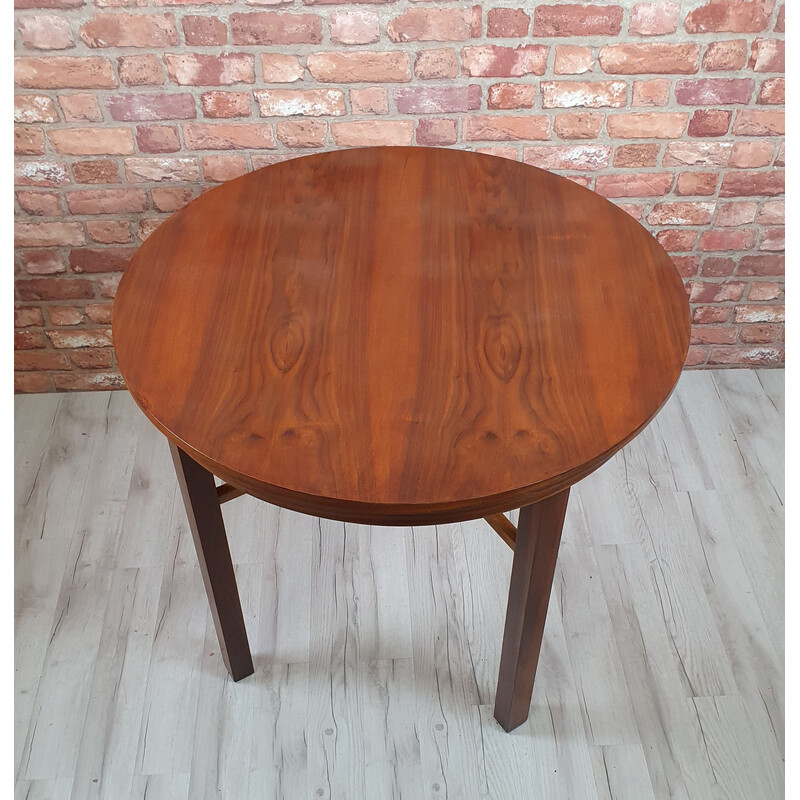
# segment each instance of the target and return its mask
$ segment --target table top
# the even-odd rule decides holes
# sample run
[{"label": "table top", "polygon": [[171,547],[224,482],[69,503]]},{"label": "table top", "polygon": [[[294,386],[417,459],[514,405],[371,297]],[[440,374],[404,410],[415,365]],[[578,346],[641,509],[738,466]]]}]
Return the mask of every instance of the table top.
[{"label": "table top", "polygon": [[251,173],[206,192],[160,226],[139,249],[121,282],[114,306],[113,335],[119,366],[133,397],[156,426],[214,474],[257,497],[307,514],[374,524],[431,524],[474,518],[534,502],[571,485],[601,465],[649,422],[669,395],[680,374],[689,343],[689,308],[682,282],[668,255],[641,225],[605,199],[565,178],[510,160],[463,151],[416,147],[340,150],[289,160]]}]

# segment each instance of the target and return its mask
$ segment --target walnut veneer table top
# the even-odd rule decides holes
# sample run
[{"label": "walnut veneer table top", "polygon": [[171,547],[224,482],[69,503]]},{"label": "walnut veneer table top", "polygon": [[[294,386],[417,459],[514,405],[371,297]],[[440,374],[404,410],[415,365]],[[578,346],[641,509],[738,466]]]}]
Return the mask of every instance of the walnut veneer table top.
[{"label": "walnut veneer table top", "polygon": [[160,226],[140,248],[124,276],[114,305],[114,340],[120,368],[137,403],[167,437],[213,473],[253,495],[285,507],[325,517],[378,524],[446,522],[474,518],[536,502],[576,482],[605,461],[649,422],[671,392],[683,365],[689,341],[689,311],[682,282],[668,255],[642,226],[605,199],[563,178],[517,162],[463,151],[398,147],[335,151],[291,160],[253,172],[205,193]]}]

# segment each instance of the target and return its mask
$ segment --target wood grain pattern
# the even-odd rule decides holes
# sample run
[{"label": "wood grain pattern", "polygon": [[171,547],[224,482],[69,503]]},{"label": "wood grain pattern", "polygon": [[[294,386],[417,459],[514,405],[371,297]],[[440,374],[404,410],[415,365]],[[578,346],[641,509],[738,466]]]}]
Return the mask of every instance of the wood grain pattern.
[{"label": "wood grain pattern", "polygon": [[259,170],[209,191],[166,221],[140,248],[121,282],[114,309],[114,340],[121,370],[138,405],[169,438],[214,474],[259,498],[314,515],[374,524],[441,523],[485,516],[536,502],[568,487],[600,465],[648,423],[674,387],[688,347],[688,305],[682,283],[667,254],[636,221],[604,199],[564,178],[509,160],[462,151],[414,147],[337,151],[301,158]]}]

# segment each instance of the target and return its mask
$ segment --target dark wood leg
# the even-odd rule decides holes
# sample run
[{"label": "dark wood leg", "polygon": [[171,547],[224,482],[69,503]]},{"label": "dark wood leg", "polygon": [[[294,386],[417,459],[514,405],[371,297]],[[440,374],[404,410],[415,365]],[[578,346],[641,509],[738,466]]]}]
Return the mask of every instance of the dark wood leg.
[{"label": "dark wood leg", "polygon": [[254,673],[254,669],[221,510],[219,497],[213,475],[170,441],[170,448],[183,498],[224,662],[235,682]]},{"label": "dark wood leg", "polygon": [[528,717],[550,594],[568,500],[569,488],[561,493],[521,509],[518,522],[495,706],[495,718],[507,732],[521,725]]}]

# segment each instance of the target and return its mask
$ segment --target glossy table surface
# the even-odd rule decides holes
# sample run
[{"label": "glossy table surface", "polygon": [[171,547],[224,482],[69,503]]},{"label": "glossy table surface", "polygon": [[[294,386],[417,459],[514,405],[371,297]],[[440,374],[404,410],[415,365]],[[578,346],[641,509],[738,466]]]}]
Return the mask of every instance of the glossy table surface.
[{"label": "glossy table surface", "polygon": [[469,519],[533,503],[567,487],[597,468],[648,423],[669,395],[682,369],[689,342],[689,309],[682,282],[668,255],[635,220],[606,200],[566,179],[518,162],[463,151],[400,147],[336,151],[291,160],[253,172],[207,192],[167,220],[142,245],[122,280],[114,306],[113,334],[119,365],[134,399],[161,431],[215,475],[259,498],[317,516],[376,524],[425,524]]}]

